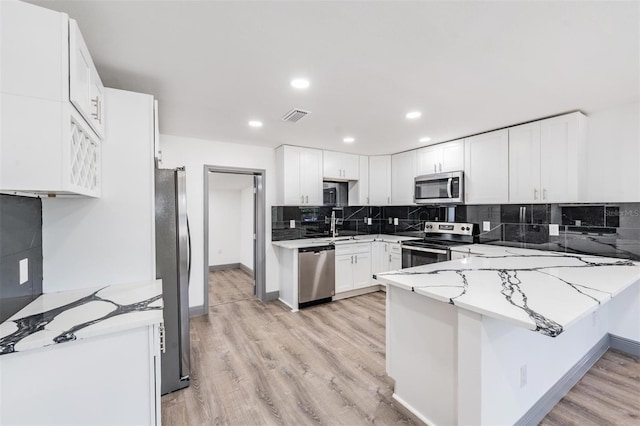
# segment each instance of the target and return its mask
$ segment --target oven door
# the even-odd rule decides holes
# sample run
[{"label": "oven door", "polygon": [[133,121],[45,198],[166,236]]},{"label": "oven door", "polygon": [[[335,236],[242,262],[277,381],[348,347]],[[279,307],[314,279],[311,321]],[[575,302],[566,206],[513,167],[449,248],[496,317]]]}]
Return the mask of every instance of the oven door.
[{"label": "oven door", "polygon": [[402,245],[402,269],[424,265],[441,262],[448,261],[450,257],[450,253],[448,249],[423,248],[423,247],[408,246]]}]

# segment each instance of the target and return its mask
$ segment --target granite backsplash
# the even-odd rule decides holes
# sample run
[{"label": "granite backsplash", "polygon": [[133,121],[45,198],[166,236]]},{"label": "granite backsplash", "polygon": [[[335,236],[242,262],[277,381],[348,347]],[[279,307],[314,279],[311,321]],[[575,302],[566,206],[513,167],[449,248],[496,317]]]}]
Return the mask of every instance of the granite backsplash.
[{"label": "granite backsplash", "polygon": [[[322,207],[272,206],[272,241],[324,237],[329,236],[331,215],[334,210],[338,219],[338,235],[384,234],[421,235],[424,221],[443,221],[455,217],[455,221],[478,223],[483,230],[483,222],[489,222],[490,231],[480,234],[480,242],[518,247],[629,258],[640,261],[640,203],[606,203],[600,204],[576,204],[476,205],[458,206],[454,209],[430,206],[352,206],[340,208]],[[553,237],[549,232],[549,224],[558,224],[559,235]],[[291,221],[295,221],[295,227],[290,227]]]}]

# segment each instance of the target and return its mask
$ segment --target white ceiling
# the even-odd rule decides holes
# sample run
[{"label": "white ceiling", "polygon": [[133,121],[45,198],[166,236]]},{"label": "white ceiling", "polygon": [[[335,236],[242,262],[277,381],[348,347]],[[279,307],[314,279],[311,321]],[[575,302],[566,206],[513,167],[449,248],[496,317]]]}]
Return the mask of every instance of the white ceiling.
[{"label": "white ceiling", "polygon": [[[639,100],[639,2],[429,2],[223,1],[31,1],[67,13],[78,21],[105,86],[150,93],[160,100],[160,133],[274,147],[284,143],[366,154],[386,154],[419,147],[418,138],[429,135],[435,143],[574,110],[588,113]],[[294,106],[313,112],[296,124],[281,122],[282,115]],[[303,75],[311,80],[311,87],[303,93],[288,86],[291,78]],[[404,114],[414,108],[424,113],[420,119],[408,122]],[[265,126],[257,130],[246,126],[249,119],[261,119]],[[350,146],[341,141],[347,135],[357,138]]]}]

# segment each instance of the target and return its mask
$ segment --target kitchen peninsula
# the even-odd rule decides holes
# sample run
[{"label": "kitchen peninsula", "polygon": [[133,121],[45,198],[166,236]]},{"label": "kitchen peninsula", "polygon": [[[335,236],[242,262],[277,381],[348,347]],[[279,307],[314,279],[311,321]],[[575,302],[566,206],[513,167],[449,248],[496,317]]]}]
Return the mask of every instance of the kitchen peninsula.
[{"label": "kitchen peninsula", "polygon": [[[629,260],[481,245],[455,248],[475,255],[446,262],[380,274],[376,277],[387,284],[387,372],[396,382],[394,398],[429,424],[504,424],[537,423],[555,403],[557,395],[567,391],[583,371],[607,349],[611,330],[619,326],[616,322],[634,320],[640,325],[638,291],[640,284],[640,265]],[[632,298],[631,312],[620,312],[619,305],[613,310],[612,303]]]}]

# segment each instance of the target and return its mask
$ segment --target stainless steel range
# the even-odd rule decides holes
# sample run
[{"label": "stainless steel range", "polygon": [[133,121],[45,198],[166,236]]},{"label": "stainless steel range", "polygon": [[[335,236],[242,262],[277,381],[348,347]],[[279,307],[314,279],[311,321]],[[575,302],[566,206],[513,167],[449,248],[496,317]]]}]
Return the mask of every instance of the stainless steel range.
[{"label": "stainless steel range", "polygon": [[456,245],[474,244],[478,242],[479,228],[478,224],[466,223],[440,222],[425,222],[425,236],[423,240],[407,241],[402,244],[402,268],[406,268],[450,260],[450,247]]}]

